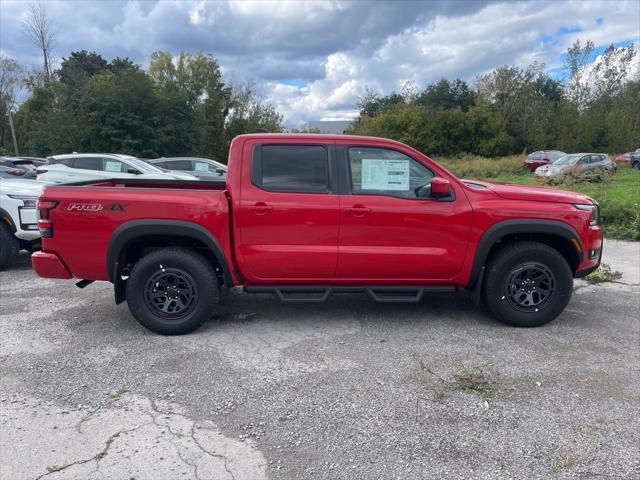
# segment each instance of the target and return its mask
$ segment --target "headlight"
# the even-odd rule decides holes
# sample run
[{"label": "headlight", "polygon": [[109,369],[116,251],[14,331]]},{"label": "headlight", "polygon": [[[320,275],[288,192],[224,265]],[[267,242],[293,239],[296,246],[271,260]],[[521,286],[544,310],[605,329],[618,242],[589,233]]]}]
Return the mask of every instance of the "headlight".
[{"label": "headlight", "polygon": [[17,200],[21,200],[23,201],[24,207],[31,208],[36,208],[36,204],[38,199],[38,197],[29,196],[17,195],[8,195],[8,197]]},{"label": "headlight", "polygon": [[580,210],[587,211],[591,213],[591,219],[589,223],[590,226],[599,225],[599,206],[596,204],[574,204],[573,206]]}]

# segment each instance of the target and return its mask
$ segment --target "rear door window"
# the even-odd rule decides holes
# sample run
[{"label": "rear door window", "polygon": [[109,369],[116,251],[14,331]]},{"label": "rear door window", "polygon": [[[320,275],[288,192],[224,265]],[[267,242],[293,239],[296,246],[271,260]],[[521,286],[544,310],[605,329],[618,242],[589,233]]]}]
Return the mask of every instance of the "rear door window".
[{"label": "rear door window", "polygon": [[127,173],[127,170],[131,168],[130,166],[118,160],[113,159],[109,158],[103,158],[103,170],[107,172],[120,173]]},{"label": "rear door window", "polygon": [[102,163],[101,158],[97,157],[82,157],[78,158],[73,158],[73,168],[79,169],[94,170],[98,171],[102,170]]},{"label": "rear door window", "polygon": [[208,162],[200,161],[196,161],[198,160],[194,161],[194,165],[193,170],[199,172],[211,172],[216,173],[216,169],[215,165],[209,164]]},{"label": "rear door window", "polygon": [[172,160],[156,164],[163,168],[171,170],[192,171],[192,162],[189,160]]},{"label": "rear door window", "polygon": [[251,174],[253,183],[262,189],[275,192],[324,193],[329,193],[329,166],[328,151],[326,147],[321,145],[263,145],[258,147],[258,154],[254,156]]}]

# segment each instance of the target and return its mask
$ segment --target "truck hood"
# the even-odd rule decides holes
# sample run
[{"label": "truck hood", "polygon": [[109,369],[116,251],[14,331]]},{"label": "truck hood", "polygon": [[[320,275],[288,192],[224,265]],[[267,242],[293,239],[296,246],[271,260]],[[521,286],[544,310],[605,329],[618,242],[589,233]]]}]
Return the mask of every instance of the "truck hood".
[{"label": "truck hood", "polygon": [[464,180],[464,182],[483,186],[501,197],[506,199],[517,200],[560,203],[577,204],[588,204],[597,203],[590,197],[579,193],[559,189],[552,187],[534,186],[506,183],[497,183],[483,182],[474,180],[470,181]]},{"label": "truck hood", "polygon": [[11,179],[2,178],[0,181],[0,190],[2,194],[20,195],[27,196],[38,197],[43,187],[50,184],[46,182],[40,182],[35,180]]}]

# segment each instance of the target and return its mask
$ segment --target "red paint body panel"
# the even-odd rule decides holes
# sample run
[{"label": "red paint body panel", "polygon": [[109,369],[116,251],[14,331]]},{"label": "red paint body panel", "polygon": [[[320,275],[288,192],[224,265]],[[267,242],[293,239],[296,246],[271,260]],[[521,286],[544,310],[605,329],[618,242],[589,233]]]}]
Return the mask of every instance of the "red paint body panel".
[{"label": "red paint body panel", "polygon": [[70,279],[72,276],[68,269],[64,265],[58,256],[54,253],[34,252],[31,257],[33,267],[35,271],[40,277],[47,278],[55,278]]},{"label": "red paint body panel", "polygon": [[[46,186],[40,200],[56,200],[60,203],[49,212],[54,237],[42,239],[44,253],[34,255],[34,267],[41,276],[75,277],[93,280],[108,280],[106,254],[114,230],[127,222],[144,219],[179,220],[191,222],[205,228],[216,238],[231,270],[239,274],[232,281],[249,285],[272,284],[446,284],[464,288],[469,282],[476,252],[482,235],[497,222],[516,219],[539,219],[560,221],[575,230],[585,250],[602,247],[602,232],[598,226],[589,226],[589,212],[576,209],[571,204],[593,202],[582,195],[550,188],[462,181],[425,155],[399,142],[379,138],[335,135],[254,134],[237,136],[231,143],[226,187],[191,183],[160,182],[142,187],[122,181],[104,181],[82,186]],[[422,163],[450,183],[455,198],[451,201],[439,201],[435,199],[406,199],[381,195],[356,195],[334,192],[326,194],[268,192],[252,184],[250,171],[253,145],[267,143],[322,144],[328,146],[363,146],[395,149]],[[72,204],[124,205],[125,209],[117,209],[68,208]],[[589,260],[586,255],[577,270],[584,270],[598,263],[598,259]]]}]

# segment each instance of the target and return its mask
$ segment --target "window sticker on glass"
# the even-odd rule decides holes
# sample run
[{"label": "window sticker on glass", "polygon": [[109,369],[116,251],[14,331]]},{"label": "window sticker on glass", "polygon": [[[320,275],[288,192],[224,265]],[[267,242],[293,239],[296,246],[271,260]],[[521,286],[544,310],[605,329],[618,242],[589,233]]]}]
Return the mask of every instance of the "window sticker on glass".
[{"label": "window sticker on glass", "polygon": [[201,171],[205,172],[209,171],[209,164],[202,162],[196,162],[195,165],[195,171]]},{"label": "window sticker on glass", "polygon": [[385,190],[408,191],[410,187],[410,160],[406,159],[396,160],[366,159],[362,159],[362,171],[361,190]]},{"label": "window sticker on glass", "polygon": [[105,171],[112,172],[121,172],[121,162],[117,161],[109,160],[105,160],[104,169]]}]

